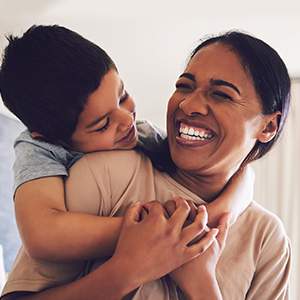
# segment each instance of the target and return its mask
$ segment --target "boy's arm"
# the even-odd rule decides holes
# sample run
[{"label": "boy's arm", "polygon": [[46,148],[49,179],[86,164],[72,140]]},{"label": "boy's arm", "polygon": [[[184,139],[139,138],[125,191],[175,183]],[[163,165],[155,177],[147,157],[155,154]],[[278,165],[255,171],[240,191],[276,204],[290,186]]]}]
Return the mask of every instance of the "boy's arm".
[{"label": "boy's arm", "polygon": [[24,246],[29,256],[38,259],[47,259],[59,261],[78,260],[83,260],[111,255],[115,248],[118,239],[122,221],[123,218],[113,217],[101,217],[88,214],[67,211],[65,206],[64,185],[63,179],[59,176],[55,177],[47,177],[33,180],[23,184],[17,189],[15,197],[15,208],[16,218],[21,238]]},{"label": "boy's arm", "polygon": [[219,221],[218,228],[219,231],[217,236],[210,247],[201,255],[170,273],[170,277],[174,280],[184,295],[184,299],[189,300],[199,300],[203,299],[208,300],[219,300],[223,299],[216,276],[216,267],[220,257],[224,249],[226,242],[229,226],[230,216],[229,212],[222,215]]},{"label": "boy's arm", "polygon": [[2,300],[29,299],[33,300],[44,299],[73,299],[119,299],[144,283],[160,278],[181,265],[203,253],[214,242],[217,231],[213,230],[203,239],[197,244],[191,246],[187,246],[190,240],[199,234],[205,226],[207,220],[207,216],[205,210],[200,213],[192,224],[183,229],[181,229],[189,211],[187,203],[183,199],[179,199],[176,203],[176,208],[174,214],[169,219],[165,218],[162,206],[158,202],[154,202],[146,204],[148,213],[142,221],[139,221],[142,208],[140,202],[126,212],[120,233],[120,238],[113,257],[94,271],[86,276],[69,284],[65,284],[36,293],[17,292],[9,294],[3,297]]},{"label": "boy's arm", "polygon": [[224,212],[230,211],[232,214],[230,225],[234,223],[240,214],[248,207],[251,202],[253,198],[253,191],[255,176],[253,168],[249,164],[242,169],[237,172],[231,179],[229,183],[220,195],[213,201],[206,205],[207,210],[209,217],[208,222],[208,226],[212,227],[216,227],[220,218]]}]

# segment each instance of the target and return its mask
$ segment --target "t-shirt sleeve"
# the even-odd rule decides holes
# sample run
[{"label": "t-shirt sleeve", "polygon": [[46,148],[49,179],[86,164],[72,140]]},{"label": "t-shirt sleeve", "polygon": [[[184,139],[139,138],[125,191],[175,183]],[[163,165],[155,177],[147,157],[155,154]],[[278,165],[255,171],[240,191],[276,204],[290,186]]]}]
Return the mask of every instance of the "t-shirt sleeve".
[{"label": "t-shirt sleeve", "polygon": [[138,145],[145,148],[150,149],[160,144],[166,137],[167,136],[165,130],[159,127],[154,125],[150,122],[147,120],[138,121],[137,122],[137,127],[139,142],[138,140]]},{"label": "t-shirt sleeve", "polygon": [[47,149],[38,146],[38,145],[26,142],[19,142],[15,144],[15,161],[13,166],[14,176],[14,194],[19,186],[29,181],[39,178],[51,176],[67,176],[68,174],[66,167],[57,159],[56,155]]},{"label": "t-shirt sleeve", "polygon": [[261,253],[251,285],[246,298],[247,300],[262,299],[268,299],[289,300],[289,280],[291,268],[291,246],[289,238],[286,235],[281,221],[279,219],[266,225],[266,229],[269,233],[266,237],[261,246]]}]

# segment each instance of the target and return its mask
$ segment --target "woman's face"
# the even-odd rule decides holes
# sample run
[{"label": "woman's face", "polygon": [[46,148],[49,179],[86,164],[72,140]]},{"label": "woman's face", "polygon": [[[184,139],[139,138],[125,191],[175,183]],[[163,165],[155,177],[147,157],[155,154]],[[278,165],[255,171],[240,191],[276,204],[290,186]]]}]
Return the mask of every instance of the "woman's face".
[{"label": "woman's face", "polygon": [[266,126],[265,117],[262,113],[261,101],[257,95],[250,76],[244,69],[235,53],[227,46],[218,43],[214,43],[205,47],[198,51],[176,83],[176,89],[169,101],[167,117],[167,126],[171,155],[174,162],[180,169],[195,172],[202,175],[218,174],[219,172],[234,173],[250,151]]}]

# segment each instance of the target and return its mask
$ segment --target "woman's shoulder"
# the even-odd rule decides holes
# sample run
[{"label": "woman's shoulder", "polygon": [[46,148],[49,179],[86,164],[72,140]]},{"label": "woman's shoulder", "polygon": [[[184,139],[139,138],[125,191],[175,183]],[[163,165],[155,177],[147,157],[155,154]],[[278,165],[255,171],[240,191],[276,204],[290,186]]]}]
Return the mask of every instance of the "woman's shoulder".
[{"label": "woman's shoulder", "polygon": [[142,162],[145,163],[150,161],[146,155],[138,151],[132,150],[112,150],[108,151],[102,151],[85,154],[83,158],[87,161],[88,164],[93,165],[103,165],[107,167],[112,168],[116,167],[118,168],[129,167],[138,164]]},{"label": "woman's shoulder", "polygon": [[251,230],[255,231],[261,237],[275,240],[279,241],[281,240],[284,244],[289,243],[289,239],[287,235],[282,221],[276,214],[265,208],[257,202],[253,201],[245,211],[244,211],[240,217],[242,223],[244,223],[251,227]]},{"label": "woman's shoulder", "polygon": [[70,168],[69,177],[65,184],[66,194],[66,201],[68,209],[98,215],[103,215],[107,216],[114,212],[123,210],[146,193],[148,198],[154,199],[154,195],[147,191],[146,188],[151,191],[151,187],[153,187],[153,170],[151,162],[146,156],[132,150],[115,150],[113,151],[104,151],[86,154]]},{"label": "woman's shoulder", "polygon": [[256,201],[252,201],[248,208],[245,212],[248,216],[249,219],[249,217],[261,220],[263,220],[268,223],[270,222],[273,223],[278,223],[278,224],[283,226],[282,223],[282,222],[278,216],[274,213],[267,209],[257,202]]},{"label": "woman's shoulder", "polygon": [[111,151],[102,151],[86,154],[78,161],[72,167],[70,170],[70,174],[76,172],[76,173],[87,172],[93,173],[95,177],[99,178],[104,177],[104,173],[107,178],[129,177],[131,173],[132,174],[139,172],[152,172],[153,167],[151,162],[149,158],[144,154],[134,150],[115,150]]}]

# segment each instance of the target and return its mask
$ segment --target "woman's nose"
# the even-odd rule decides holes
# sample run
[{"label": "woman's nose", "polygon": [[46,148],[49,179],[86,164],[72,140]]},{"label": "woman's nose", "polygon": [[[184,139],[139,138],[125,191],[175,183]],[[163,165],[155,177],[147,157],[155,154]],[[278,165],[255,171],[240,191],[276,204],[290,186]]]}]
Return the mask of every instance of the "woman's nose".
[{"label": "woman's nose", "polygon": [[187,95],[180,103],[179,108],[184,111],[185,114],[190,116],[196,114],[207,115],[209,111],[206,97],[200,92],[198,92],[191,95]]}]

